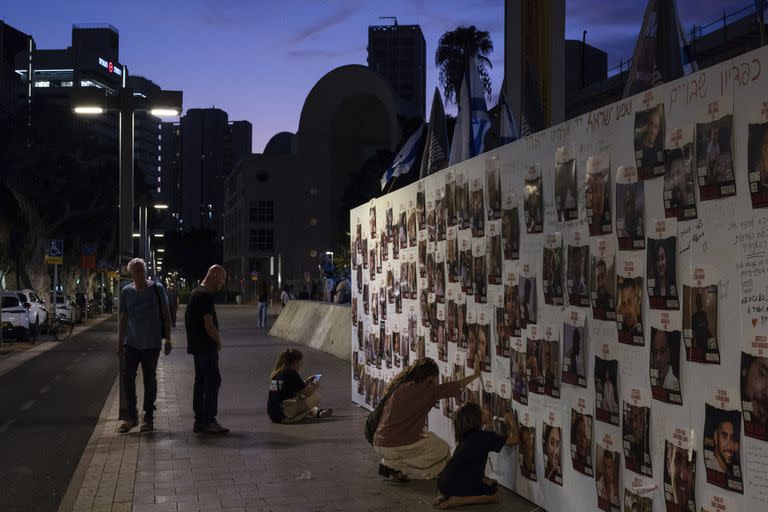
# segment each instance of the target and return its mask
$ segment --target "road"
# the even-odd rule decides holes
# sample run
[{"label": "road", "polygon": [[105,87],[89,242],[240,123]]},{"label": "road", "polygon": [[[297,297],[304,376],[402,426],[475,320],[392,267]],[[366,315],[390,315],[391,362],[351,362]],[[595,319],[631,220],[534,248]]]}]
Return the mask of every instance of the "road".
[{"label": "road", "polygon": [[118,361],[115,353],[116,319],[109,319],[29,361],[0,378],[0,510],[7,512],[25,511],[48,512],[56,511],[96,424],[103,405],[117,375]]}]

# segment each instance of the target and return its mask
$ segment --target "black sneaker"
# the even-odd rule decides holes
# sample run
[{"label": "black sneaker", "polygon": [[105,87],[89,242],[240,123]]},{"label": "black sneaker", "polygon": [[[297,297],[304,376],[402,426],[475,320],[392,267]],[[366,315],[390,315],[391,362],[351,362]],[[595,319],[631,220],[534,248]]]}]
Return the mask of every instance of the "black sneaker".
[{"label": "black sneaker", "polygon": [[203,432],[205,429],[203,424],[195,420],[193,428],[193,432],[198,433]]},{"label": "black sneaker", "polygon": [[146,415],[143,419],[142,424],[141,422],[140,432],[150,432],[154,431],[154,421],[152,417],[146,417]]},{"label": "black sneaker", "polygon": [[211,434],[215,434],[219,435],[228,433],[230,430],[222,426],[215,420],[205,425],[204,429],[205,433]]}]

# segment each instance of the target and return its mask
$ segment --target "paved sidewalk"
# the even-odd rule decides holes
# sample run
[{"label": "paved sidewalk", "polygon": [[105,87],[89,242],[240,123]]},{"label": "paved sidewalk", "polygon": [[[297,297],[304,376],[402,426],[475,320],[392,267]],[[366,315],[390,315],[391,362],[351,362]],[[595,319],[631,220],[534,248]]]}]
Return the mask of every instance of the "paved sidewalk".
[{"label": "paved sidewalk", "polygon": [[[218,420],[233,431],[228,436],[212,437],[192,433],[193,419],[191,407],[193,372],[192,358],[186,352],[183,328],[175,329],[176,347],[170,357],[161,356],[158,372],[157,432],[140,435],[136,430],[124,436],[116,435],[117,404],[114,391],[108,403],[70,490],[74,506],[63,503],[61,511],[96,512],[236,511],[247,512],[430,510],[436,490],[434,482],[413,482],[403,485],[381,479],[377,473],[378,460],[362,434],[366,412],[350,402],[350,372],[348,362],[302,347],[305,356],[303,374],[324,373],[321,390],[325,406],[334,407],[335,417],[322,421],[289,426],[272,424],[266,414],[267,380],[275,357],[287,343],[267,335],[266,330],[256,328],[256,309],[220,307],[218,311],[224,346],[221,355],[222,382]],[[537,507],[509,493],[501,505],[471,510],[529,511]]]}]

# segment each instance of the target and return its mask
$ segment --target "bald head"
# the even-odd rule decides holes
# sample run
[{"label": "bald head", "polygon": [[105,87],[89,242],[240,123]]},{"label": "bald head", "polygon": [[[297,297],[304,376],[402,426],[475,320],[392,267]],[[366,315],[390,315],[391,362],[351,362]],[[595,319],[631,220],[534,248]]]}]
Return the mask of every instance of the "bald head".
[{"label": "bald head", "polygon": [[223,286],[226,280],[226,270],[220,265],[216,264],[210,267],[202,283],[202,285],[212,291],[219,291]]}]

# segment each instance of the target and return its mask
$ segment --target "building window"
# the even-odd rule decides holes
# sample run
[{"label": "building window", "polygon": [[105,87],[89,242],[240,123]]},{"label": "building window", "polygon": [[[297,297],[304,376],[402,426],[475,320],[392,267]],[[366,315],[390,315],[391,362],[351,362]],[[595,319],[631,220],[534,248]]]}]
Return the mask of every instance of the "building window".
[{"label": "building window", "polygon": [[249,243],[249,250],[253,251],[256,250],[267,250],[269,251],[273,249],[273,230],[255,229],[250,230]]},{"label": "building window", "polygon": [[251,203],[249,217],[251,223],[269,223],[274,222],[274,201],[256,201]]}]

